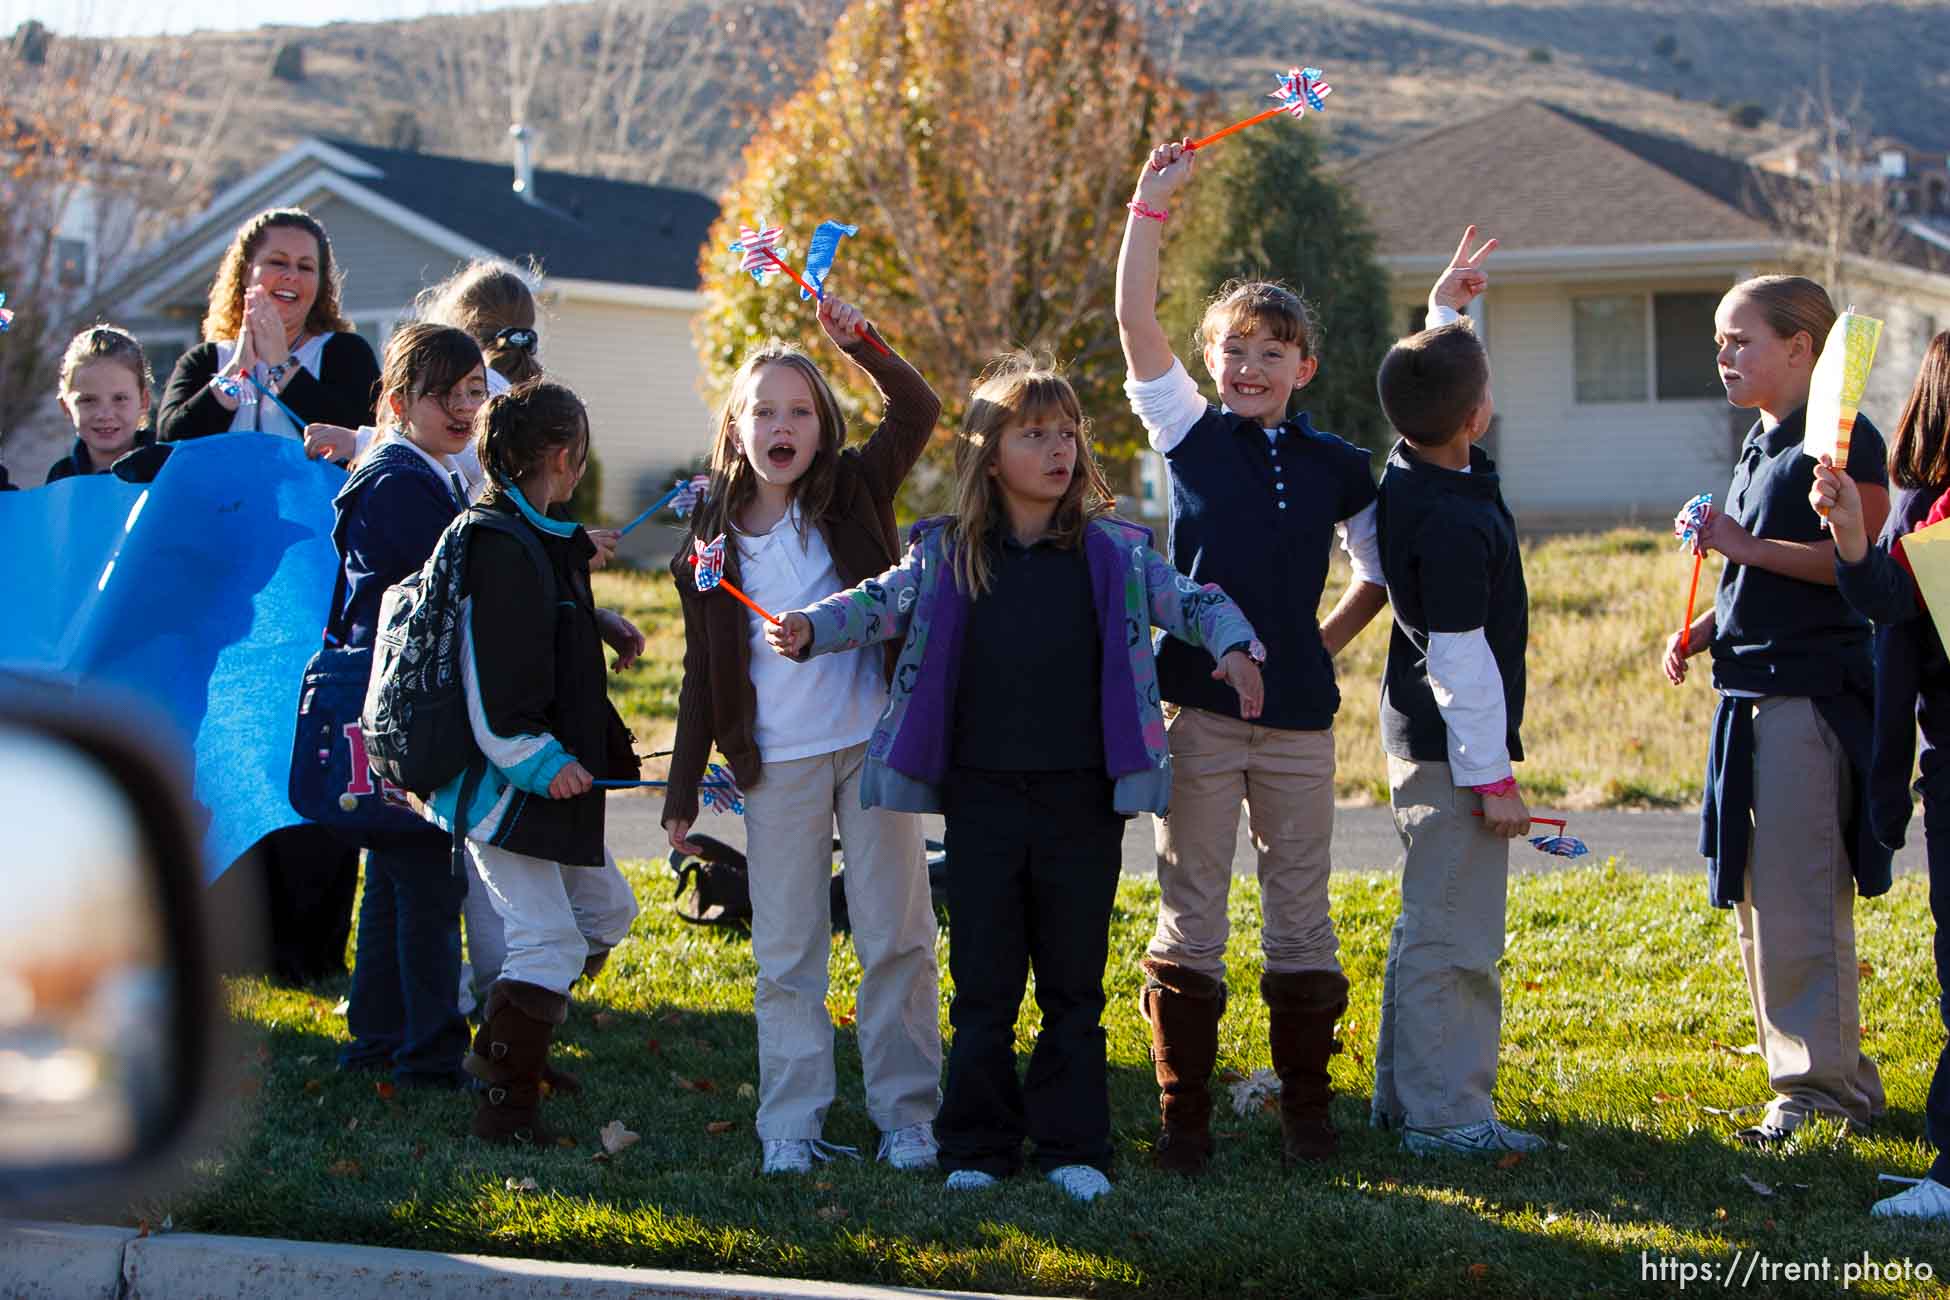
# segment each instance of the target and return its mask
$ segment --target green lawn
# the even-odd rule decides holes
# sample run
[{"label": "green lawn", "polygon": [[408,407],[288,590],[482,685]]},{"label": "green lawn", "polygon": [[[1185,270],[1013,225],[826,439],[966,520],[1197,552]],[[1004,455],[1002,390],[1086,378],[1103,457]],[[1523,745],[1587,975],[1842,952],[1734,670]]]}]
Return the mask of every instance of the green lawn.
[{"label": "green lawn", "polygon": [[[1527,760],[1518,773],[1537,804],[1561,808],[1688,805],[1698,800],[1713,702],[1703,658],[1686,686],[1674,689],[1658,669],[1664,641],[1679,626],[1690,562],[1664,533],[1623,529],[1532,540],[1523,548],[1531,602],[1528,697],[1523,731]],[[681,678],[682,626],[671,579],[662,572],[597,574],[598,597],[636,618],[651,640],[643,665],[613,678],[613,697],[645,753],[669,748]],[[1343,702],[1336,723],[1338,789],[1342,799],[1386,803],[1387,785],[1377,726],[1379,681],[1387,649],[1389,616],[1385,610],[1343,653],[1338,669]],[[1320,614],[1338,598],[1348,579],[1344,557],[1336,550]],[[1711,603],[1717,560],[1701,575],[1701,604]]]},{"label": "green lawn", "polygon": [[[1829,1125],[1805,1130],[1781,1153],[1746,1153],[1727,1137],[1740,1120],[1713,1113],[1765,1099],[1762,1064],[1737,1050],[1753,1038],[1727,916],[1706,906],[1700,878],[1646,876],[1609,866],[1517,877],[1512,883],[1499,1106],[1506,1118],[1557,1138],[1565,1148],[1500,1166],[1418,1160],[1364,1125],[1382,965],[1398,894],[1389,875],[1337,876],[1333,900],[1354,997],[1333,1069],[1346,1151],[1327,1167],[1282,1172],[1275,1116],[1225,1117],[1213,1175],[1193,1185],[1148,1169],[1156,1097],[1134,1000],[1157,891],[1135,878],[1121,886],[1107,987],[1118,1186],[1106,1202],[1080,1207],[1031,1177],[988,1193],[948,1194],[937,1179],[841,1161],[803,1179],[755,1176],[752,959],[743,937],[691,928],[672,917],[662,862],[629,865],[646,913],[560,1036],[589,1093],[549,1103],[551,1120],[574,1136],[574,1149],[496,1151],[464,1137],[470,1103],[456,1095],[382,1095],[371,1077],[334,1074],[331,1055],[345,1037],[337,986],[300,994],[245,980],[230,985],[233,1012],[255,1034],[225,1082],[244,1118],[223,1158],[205,1162],[173,1201],[136,1212],[186,1230],[294,1237],[449,1251],[1031,1293],[1169,1297],[1652,1294],[1677,1286],[1643,1281],[1642,1251],[1724,1266],[1737,1250],[1776,1261],[1832,1259],[1836,1280],[1824,1288],[1748,1285],[1752,1294],[1834,1293],[1843,1261],[1906,1259],[1950,1270],[1944,1232],[1871,1222],[1878,1170],[1918,1176],[1927,1168],[1920,1108],[1940,1041],[1924,882],[1905,878],[1890,897],[1859,906],[1866,1048],[1882,1062],[1892,1110],[1874,1138],[1851,1142]],[[1257,999],[1256,890],[1242,881],[1233,901],[1232,1006],[1223,1028],[1222,1067],[1246,1072],[1267,1065],[1264,1009]],[[872,1151],[852,1031],[840,1029],[840,1100],[827,1137]],[[846,940],[835,941],[833,1006],[845,1021],[859,969]],[[598,1130],[614,1119],[642,1134],[642,1143],[600,1163]],[[1033,1007],[1019,1026],[1024,1051],[1037,1025]],[[1914,1287],[1860,1287],[1869,1294],[1925,1293]]]}]

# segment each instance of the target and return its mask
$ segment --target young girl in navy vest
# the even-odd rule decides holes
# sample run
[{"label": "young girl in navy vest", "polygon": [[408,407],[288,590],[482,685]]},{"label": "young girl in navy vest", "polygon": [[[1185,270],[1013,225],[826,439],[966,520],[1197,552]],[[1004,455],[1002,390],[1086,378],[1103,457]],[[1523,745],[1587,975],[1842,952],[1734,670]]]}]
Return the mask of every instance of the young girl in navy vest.
[{"label": "young girl in navy vest", "polygon": [[[901,565],[767,629],[774,648],[793,658],[903,640],[892,697],[869,746],[862,797],[883,808],[946,813],[954,1038],[937,1132],[950,1189],[982,1188],[1017,1170],[1025,1136],[1035,1139],[1037,1166],[1070,1196],[1089,1201],[1109,1190],[1110,1144],[1102,989],[1125,817],[1166,810],[1172,784],[1149,631],[1159,625],[1220,663],[1211,674],[1237,693],[1243,717],[1257,715],[1262,691],[1252,628],[1222,592],[1178,575],[1149,547],[1149,531],[1109,517],[1112,497],[1091,455],[1077,398],[1065,379],[1016,359],[997,367],[975,386],[956,451],[956,515],[919,524]],[[1014,1047],[1016,1019],[1031,971],[1044,1021],[1024,1080],[1017,1079]]]},{"label": "young girl in navy vest", "polygon": [[[1722,298],[1715,317],[1719,369],[1730,403],[1760,413],[1741,447],[1731,486],[1699,535],[1698,546],[1727,558],[1714,605],[1665,645],[1664,670],[1674,684],[1685,680],[1688,656],[1710,649],[1719,701],[1709,752],[1701,838],[1712,904],[1735,909],[1741,958],[1774,1095],[1759,1122],[1736,1135],[1749,1144],[1776,1144],[1818,1113],[1864,1132],[1885,1109],[1878,1067],[1862,1052],[1853,901],[1890,888],[1890,852],[1876,842],[1861,803],[1868,786],[1872,732],[1871,624],[1837,590],[1835,545],[1809,501],[1815,463],[1802,450],[1812,370],[1838,314],[1821,286],[1802,277],[1766,276],[1739,283]],[[1855,424],[1847,469],[1860,487],[1866,533],[1877,535],[1889,510],[1883,440],[1866,415]]]},{"label": "young girl in navy vest", "polygon": [[[1155,826],[1161,904],[1140,1007],[1150,1024],[1163,1127],[1153,1154],[1160,1167],[1197,1175],[1210,1159],[1210,1087],[1226,993],[1227,901],[1242,801],[1259,851],[1263,906],[1261,995],[1268,1008],[1272,1064],[1280,1078],[1284,1157],[1321,1160],[1337,1150],[1327,1066],[1348,993],[1329,910],[1335,757],[1332,723],[1340,700],[1331,659],[1387,604],[1375,538],[1375,490],[1368,452],[1287,415],[1290,398],[1313,378],[1319,364],[1315,323],[1304,301],[1283,286],[1262,281],[1228,283],[1210,303],[1200,328],[1204,363],[1223,405],[1210,405],[1177,359],[1156,317],[1159,255],[1171,197],[1192,174],[1195,155],[1181,143],[1154,149],[1138,179],[1120,257],[1117,308],[1131,404],[1172,471],[1170,557],[1180,573],[1223,588],[1262,632],[1269,650],[1266,709],[1256,720],[1242,716],[1188,647],[1167,643],[1158,654],[1174,766],[1174,806]],[[1353,579],[1325,623],[1315,622],[1335,533],[1352,560]]]},{"label": "young girl in navy vest", "polygon": [[[903,1170],[933,1167],[940,1069],[936,935],[919,820],[901,812],[864,807],[859,793],[867,741],[886,698],[890,657],[874,649],[835,657],[814,673],[798,672],[763,649],[763,620],[722,591],[698,592],[688,544],[671,565],[685,620],[686,654],[664,821],[673,849],[696,852],[687,835],[698,814],[698,785],[714,743],[743,789],[751,880],[760,1084],[757,1129],[765,1174],[800,1173],[842,1149],[825,1143],[822,1124],[836,1092],[832,1027],[827,1009],[831,843],[836,817],[846,859],[845,883],[854,944],[862,966],[856,1023],[869,1116],[882,1134],[878,1157]],[[845,419],[823,375],[807,356],[776,343],[749,354],[732,382],[714,443],[709,494],[693,519],[695,539],[726,538],[724,577],[769,611],[808,604],[881,571],[898,556],[893,499],[932,433],[940,404],[922,376],[900,358],[872,347],[858,309],[829,297],[819,307],[819,321],[832,342],[869,376],[886,400],[885,416],[865,444],[845,448]]]},{"label": "young girl in navy vest", "polygon": [[[487,397],[481,352],[472,339],[458,330],[425,324],[404,326],[387,344],[379,403],[385,430],[335,498],[334,540],[341,558],[343,598],[326,631],[343,646],[372,646],[383,594],[389,586],[420,570],[446,529],[467,503],[454,458],[470,442],[474,415]],[[390,1069],[400,1084],[457,1088],[468,1031],[457,1004],[460,963],[460,912],[468,881],[450,869],[450,839],[429,827],[421,833],[386,837],[368,846],[352,983],[347,1012],[351,1040],[339,1054],[342,1069]]]},{"label": "young girl in navy vest", "polygon": [[[566,1018],[569,990],[593,955],[574,911],[565,879],[572,872],[599,873],[620,899],[630,891],[604,845],[604,797],[595,780],[633,780],[639,772],[630,737],[608,699],[604,656],[587,569],[594,547],[581,527],[550,516],[551,509],[567,502],[588,463],[589,428],[586,410],[575,394],[558,384],[537,380],[490,399],[476,417],[477,447],[490,484],[480,505],[531,531],[535,547],[501,530],[475,526],[468,532],[463,614],[462,676],[473,734],[487,767],[477,785],[465,774],[433,794],[428,814],[445,829],[463,828],[476,888],[484,889],[502,923],[508,948],[499,979],[488,991],[480,1029],[463,1066],[484,1083],[471,1131],[489,1141],[545,1144],[552,1140],[539,1114],[550,1039]],[[536,548],[549,567],[546,576],[536,568]]]},{"label": "young girl in navy vest", "polygon": [[59,371],[59,402],[75,426],[76,437],[70,455],[51,466],[45,480],[49,484],[71,476],[108,472],[114,461],[137,446],[154,442],[154,431],[145,427],[151,401],[152,377],[143,349],[134,336],[113,326],[99,325],[78,333],[64,352]]},{"label": "young girl in navy vest", "polygon": [[[1856,610],[1875,621],[1876,742],[1869,806],[1878,839],[1891,850],[1902,846],[1912,807],[1910,786],[1918,723],[1924,736],[1917,790],[1922,794],[1940,1014],[1950,1027],[1950,1001],[1942,993],[1950,984],[1950,660],[1910,570],[1903,546],[1907,534],[1950,518],[1950,331],[1935,335],[1895,429],[1887,469],[1898,490],[1879,542],[1871,546],[1863,494],[1851,476],[1825,458],[1816,471],[1811,504],[1827,514],[1837,550],[1836,574],[1842,594]],[[1938,1152],[1924,1181],[1873,1206],[1873,1216],[1950,1220],[1950,1046],[1941,1051],[1926,1099],[1926,1135]]]}]

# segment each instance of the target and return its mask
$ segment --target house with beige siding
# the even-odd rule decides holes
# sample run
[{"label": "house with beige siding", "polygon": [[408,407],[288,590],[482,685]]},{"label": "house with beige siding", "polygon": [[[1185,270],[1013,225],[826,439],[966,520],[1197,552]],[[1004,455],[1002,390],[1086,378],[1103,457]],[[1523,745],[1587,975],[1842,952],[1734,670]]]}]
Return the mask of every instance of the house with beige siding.
[{"label": "house with beige siding", "polygon": [[[1712,313],[1726,287],[1753,274],[1804,269],[1808,260],[1778,237],[1748,163],[1532,101],[1524,101],[1354,160],[1341,171],[1370,217],[1403,332],[1421,327],[1426,293],[1470,222],[1501,242],[1489,262],[1491,289],[1471,310],[1491,357],[1497,416],[1489,441],[1513,511],[1527,528],[1560,528],[1628,521],[1663,523],[1695,492],[1723,493],[1751,415],[1728,406],[1717,376]],[[1929,337],[1950,324],[1950,250],[1912,236],[1893,260],[1847,264],[1854,306],[1887,322],[1865,410],[1884,430],[1893,425]]]},{"label": "house with beige siding", "polygon": [[690,324],[700,305],[698,255],[718,206],[704,195],[680,189],[380,148],[334,139],[307,139],[218,195],[208,207],[149,251],[109,294],[113,317],[139,333],[160,378],[200,336],[199,324],[219,260],[241,222],[262,209],[294,205],[306,208],[326,226],[343,274],[342,308],[377,351],[410,310],[415,295],[472,258],[539,264],[541,357],[551,376],[571,386],[588,403],[602,475],[602,510],[613,519],[627,519],[661,492],[675,472],[706,453],[709,415]]}]

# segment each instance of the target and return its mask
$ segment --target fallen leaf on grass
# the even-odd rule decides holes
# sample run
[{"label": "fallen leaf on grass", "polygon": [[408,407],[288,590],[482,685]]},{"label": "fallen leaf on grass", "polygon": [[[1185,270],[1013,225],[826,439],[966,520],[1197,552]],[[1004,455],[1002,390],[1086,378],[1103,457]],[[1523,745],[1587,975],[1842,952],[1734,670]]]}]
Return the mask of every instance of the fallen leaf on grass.
[{"label": "fallen leaf on grass", "polygon": [[579,1145],[576,1139],[567,1135],[561,1135],[556,1138],[555,1144],[558,1148],[565,1149],[575,1149]]},{"label": "fallen leaf on grass", "polygon": [[606,1030],[616,1023],[617,1018],[612,1012],[602,1011],[594,1014],[591,1021],[597,1030]]},{"label": "fallen leaf on grass", "polygon": [[1724,1221],[1728,1219],[1728,1211],[1723,1207],[1716,1207],[1714,1214],[1715,1221]]},{"label": "fallen leaf on grass", "polygon": [[1512,1169],[1523,1162],[1524,1156],[1522,1152],[1510,1151],[1496,1161],[1496,1168],[1504,1170]]},{"label": "fallen leaf on grass", "polygon": [[1765,1109],[1766,1103],[1754,1103],[1730,1108],[1722,1108],[1711,1106],[1701,1106],[1702,1113],[1728,1117],[1734,1117],[1744,1113]]},{"label": "fallen leaf on grass", "polygon": [[374,1082],[374,1089],[376,1096],[383,1101],[393,1101],[397,1096],[397,1085],[389,1081],[382,1080]]},{"label": "fallen leaf on grass", "polygon": [[816,1217],[828,1222],[834,1222],[844,1220],[849,1217],[849,1212],[843,1207],[834,1205],[819,1208],[815,1211]]},{"label": "fallen leaf on grass", "polygon": [[323,1082],[316,1078],[310,1078],[303,1084],[303,1090],[308,1096],[319,1096],[323,1090]]},{"label": "fallen leaf on grass", "polygon": [[1481,1263],[1476,1263],[1468,1266],[1466,1273],[1472,1281],[1480,1282],[1486,1280],[1489,1272],[1487,1264]]},{"label": "fallen leaf on grass", "polygon": [[716,1090],[715,1084],[711,1080],[703,1078],[689,1079],[673,1071],[671,1078],[680,1089],[697,1093],[710,1093]]},{"label": "fallen leaf on grass", "polygon": [[349,1009],[349,998],[341,998],[331,1009],[332,1015],[343,1015],[347,1013]]},{"label": "fallen leaf on grass", "polygon": [[1134,1230],[1130,1235],[1132,1240],[1140,1242],[1149,1242],[1151,1239],[1151,1233],[1143,1230]]},{"label": "fallen leaf on grass", "polygon": [[1521,982],[1521,986],[1526,991],[1535,992],[1544,990],[1544,985],[1539,981],[1526,979]]},{"label": "fallen leaf on grass", "polygon": [[740,1084],[736,1094],[740,1100],[751,1101],[756,1101],[756,1090],[750,1082]]},{"label": "fallen leaf on grass", "polygon": [[654,1055],[661,1054],[661,1045],[659,1040],[653,1036],[645,1040],[645,1048],[647,1052]]},{"label": "fallen leaf on grass", "polygon": [[360,1117],[354,1116],[349,1119],[343,1131],[348,1135],[355,1133],[360,1124]]},{"label": "fallen leaf on grass", "polygon": [[1737,1056],[1751,1056],[1758,1057],[1763,1055],[1763,1051],[1757,1043],[1751,1043],[1735,1047],[1715,1039],[1711,1045],[1716,1049]]},{"label": "fallen leaf on grass", "polygon": [[722,1120],[708,1122],[705,1127],[707,1134],[718,1135],[729,1133],[735,1130],[737,1126],[735,1121]]},{"label": "fallen leaf on grass", "polygon": [[504,1180],[504,1189],[518,1194],[528,1192],[539,1192],[539,1185],[533,1177],[524,1177],[517,1181],[514,1177],[510,1176]]},{"label": "fallen leaf on grass", "polygon": [[834,1024],[841,1028],[852,1027],[856,1022],[857,1005],[844,1011],[832,1011],[831,1013]]},{"label": "fallen leaf on grass", "polygon": [[1858,978],[1864,981],[1874,979],[1875,969],[1869,961],[1858,961]]},{"label": "fallen leaf on grass", "polygon": [[302,1065],[307,1065],[314,1064],[317,1060],[316,1055],[303,1055],[296,1058],[296,1063]]},{"label": "fallen leaf on grass", "polygon": [[362,1168],[358,1160],[348,1159],[341,1159],[327,1167],[327,1173],[335,1177],[356,1178],[362,1176]]},{"label": "fallen leaf on grass", "polygon": [[833,1183],[829,1181],[822,1180],[816,1181],[813,1185],[816,1191],[827,1191],[832,1189]]},{"label": "fallen leaf on grass", "polygon": [[1771,1198],[1774,1194],[1774,1189],[1769,1185],[1743,1173],[1739,1177],[1749,1188],[1759,1196],[1765,1198]]},{"label": "fallen leaf on grass", "polygon": [[615,1155],[640,1141],[640,1135],[627,1129],[620,1120],[613,1120],[600,1130],[600,1141],[605,1153]]},{"label": "fallen leaf on grass", "polygon": [[416,1142],[412,1150],[412,1158],[416,1160],[420,1160],[424,1158],[427,1153],[428,1148],[426,1142]]},{"label": "fallen leaf on grass", "polygon": [[1546,1215],[1542,1222],[1544,1226],[1548,1227],[1561,1220],[1563,1216],[1555,1212]]}]

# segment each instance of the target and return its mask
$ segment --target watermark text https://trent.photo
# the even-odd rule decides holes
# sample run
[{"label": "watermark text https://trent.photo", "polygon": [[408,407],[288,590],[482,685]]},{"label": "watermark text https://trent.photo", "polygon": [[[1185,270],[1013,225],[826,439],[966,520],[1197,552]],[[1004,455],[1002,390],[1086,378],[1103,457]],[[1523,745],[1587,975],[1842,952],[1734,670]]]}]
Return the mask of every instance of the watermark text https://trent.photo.
[{"label": "watermark text https://trent.photo", "polygon": [[1682,1292],[1689,1286],[1706,1286],[1727,1289],[1799,1283],[1835,1285],[1846,1291],[1863,1284],[1930,1283],[1937,1275],[1932,1263],[1903,1257],[1877,1260],[1865,1250],[1859,1258],[1775,1258],[1763,1252],[1736,1250],[1727,1261],[1687,1259],[1640,1251],[1639,1262],[1640,1281],[1651,1283],[1675,1283]]}]

